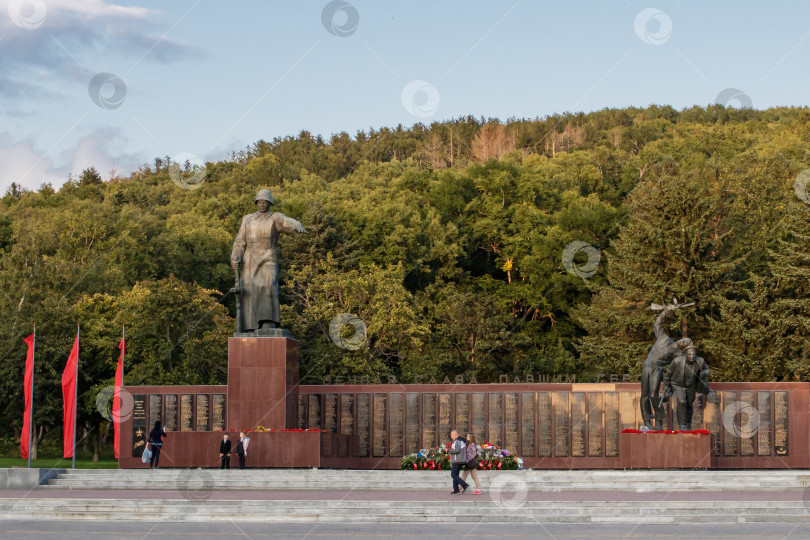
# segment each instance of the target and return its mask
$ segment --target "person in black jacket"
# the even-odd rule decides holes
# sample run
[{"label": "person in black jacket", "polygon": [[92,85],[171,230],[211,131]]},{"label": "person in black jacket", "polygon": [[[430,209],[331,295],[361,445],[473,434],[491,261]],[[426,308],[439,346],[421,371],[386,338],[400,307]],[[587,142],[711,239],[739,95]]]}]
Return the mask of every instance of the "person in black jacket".
[{"label": "person in black jacket", "polygon": [[236,451],[239,461],[239,469],[245,469],[245,462],[247,446],[247,441],[250,440],[246,438],[244,432],[240,432],[240,439],[236,446]]},{"label": "person in black jacket", "polygon": [[150,468],[158,469],[159,458],[163,443],[163,439],[166,435],[165,427],[161,428],[159,421],[155,421],[153,429],[149,433],[148,441],[152,455],[150,462]]},{"label": "person in black jacket", "polygon": [[219,455],[221,462],[221,469],[230,469],[230,461],[232,444],[227,433],[224,433],[223,440],[220,444]]}]

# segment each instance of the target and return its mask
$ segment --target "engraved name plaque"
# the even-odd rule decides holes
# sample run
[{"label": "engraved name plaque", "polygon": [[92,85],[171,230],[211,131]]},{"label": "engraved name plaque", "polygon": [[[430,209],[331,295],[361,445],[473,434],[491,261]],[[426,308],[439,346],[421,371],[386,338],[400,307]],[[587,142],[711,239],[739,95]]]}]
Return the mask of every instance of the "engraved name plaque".
[{"label": "engraved name plaque", "polygon": [[209,431],[209,423],[210,405],[209,401],[210,397],[208,394],[196,394],[196,431]]},{"label": "engraved name plaque", "polygon": [[789,456],[789,424],[788,419],[789,417],[788,392],[784,391],[774,391],[774,450],[776,456]]},{"label": "engraved name plaque", "polygon": [[569,392],[552,392],[552,401],[554,413],[554,455],[557,457],[565,457],[569,455]]},{"label": "engraved name plaque", "polygon": [[538,456],[543,457],[548,457],[552,456],[553,447],[552,442],[552,426],[553,428],[551,392],[537,392],[538,406]]},{"label": "engraved name plaque", "polygon": [[536,415],[535,411],[536,407],[536,394],[533,392],[521,392],[521,445],[520,452],[522,456],[529,457],[534,457],[536,454]]},{"label": "engraved name plaque", "polygon": [[166,394],[164,397],[164,402],[165,412],[164,419],[167,432],[168,431],[178,431],[178,399],[177,394]]},{"label": "engraved name plaque", "polygon": [[357,393],[357,433],[358,457],[368,457],[370,448],[370,429],[371,411],[370,394],[366,393]]},{"label": "engraved name plaque", "polygon": [[386,394],[382,393],[373,393],[373,445],[372,455],[375,457],[385,457],[386,453],[387,441],[386,414]]},{"label": "engraved name plaque", "polygon": [[419,442],[420,429],[419,422],[419,400],[420,394],[416,392],[410,392],[405,394],[405,454],[417,453],[420,449]]},{"label": "engraved name plaque", "polygon": [[389,456],[394,457],[399,457],[403,456],[403,444],[404,440],[403,421],[403,401],[404,395],[401,393],[391,393],[389,396],[389,421],[390,425],[389,440]]},{"label": "engraved name plaque", "polygon": [[212,394],[212,431],[225,431],[226,427],[226,394]]},{"label": "engraved name plaque", "polygon": [[180,399],[180,431],[193,431],[193,394],[181,394]]}]

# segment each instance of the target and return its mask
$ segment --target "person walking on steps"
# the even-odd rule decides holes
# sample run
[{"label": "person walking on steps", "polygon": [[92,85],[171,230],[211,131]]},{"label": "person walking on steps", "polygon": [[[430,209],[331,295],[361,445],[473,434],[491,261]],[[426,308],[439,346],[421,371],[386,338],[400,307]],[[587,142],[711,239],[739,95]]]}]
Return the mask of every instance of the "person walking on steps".
[{"label": "person walking on steps", "polygon": [[481,485],[477,476],[478,460],[477,454],[478,449],[474,435],[469,433],[466,439],[466,446],[465,450],[467,463],[466,461],[461,478],[462,480],[466,481],[468,475],[471,475],[475,483],[476,488],[473,494],[476,495],[481,495]]},{"label": "person walking on steps", "polygon": [[466,463],[466,445],[463,439],[456,430],[453,430],[450,435],[453,441],[450,450],[449,448],[451,467],[451,477],[453,481],[453,490],[450,494],[462,494],[466,492],[470,485],[460,478],[460,470]]},{"label": "person walking on steps", "polygon": [[163,443],[163,439],[166,435],[165,427],[161,428],[159,421],[155,421],[153,429],[149,433],[148,441],[152,455],[150,461],[150,469],[158,469],[159,458]]}]

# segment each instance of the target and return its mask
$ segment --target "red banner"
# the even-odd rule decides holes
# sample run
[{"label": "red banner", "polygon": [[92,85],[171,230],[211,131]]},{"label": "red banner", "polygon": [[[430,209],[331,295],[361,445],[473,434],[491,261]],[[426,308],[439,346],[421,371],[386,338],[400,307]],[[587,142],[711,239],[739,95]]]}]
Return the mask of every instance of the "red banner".
[{"label": "red banner", "polygon": [[28,459],[29,455],[29,443],[32,419],[32,384],[34,364],[34,333],[25,338],[25,342],[28,347],[24,376],[24,414],[23,425],[20,443],[21,459]]},{"label": "red banner", "polygon": [[78,358],[79,336],[77,334],[74,344],[66,365],[62,378],[63,404],[63,421],[64,431],[63,436],[64,458],[69,458],[73,457],[73,446],[75,426],[76,400],[76,391],[78,364]]},{"label": "red banner", "polygon": [[120,392],[123,385],[123,366],[125,351],[125,341],[122,337],[118,347],[121,351],[115,375],[114,384],[114,392],[112,410],[112,418],[114,426],[114,457],[119,458],[119,442],[120,404]]}]

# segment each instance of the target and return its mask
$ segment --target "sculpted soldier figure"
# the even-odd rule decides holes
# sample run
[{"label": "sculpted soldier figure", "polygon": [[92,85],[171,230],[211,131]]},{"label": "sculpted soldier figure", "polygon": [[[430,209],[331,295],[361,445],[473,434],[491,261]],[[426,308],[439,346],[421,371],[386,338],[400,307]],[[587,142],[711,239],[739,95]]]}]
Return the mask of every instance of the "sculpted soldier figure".
[{"label": "sculpted soldier figure", "polygon": [[[269,190],[263,189],[258,192],[256,199],[257,212],[243,217],[239,231],[234,242],[231,257],[231,265],[237,273],[237,286],[236,284],[238,319],[237,328],[238,332],[280,327],[280,314],[278,284],[278,265],[276,255],[276,243],[280,232],[307,233],[301,223],[282,214],[268,211],[274,200]],[[239,272],[240,265],[243,267],[240,280]]]},{"label": "sculpted soldier figure", "polygon": [[[662,313],[655,319],[654,328],[656,340],[643,364],[641,376],[641,396],[640,405],[643,419],[646,427],[659,431],[663,430],[665,417],[665,413],[659,392],[659,388],[663,377],[663,366],[670,364],[676,355],[680,354],[681,350],[692,343],[689,338],[682,338],[676,342],[664,332],[663,325],[666,316],[680,307],[685,307],[692,304],[677,305],[677,300],[675,303],[664,307],[653,304],[652,309],[661,309]],[[656,421],[653,427],[653,417]]]},{"label": "sculpted soldier figure", "polygon": [[664,399],[668,399],[674,393],[676,401],[676,412],[680,430],[692,430],[691,423],[696,391],[707,395],[709,391],[708,382],[709,368],[704,359],[697,356],[697,348],[693,345],[688,345],[685,350],[685,355],[679,355],[672,362],[668,368],[664,378]]}]

